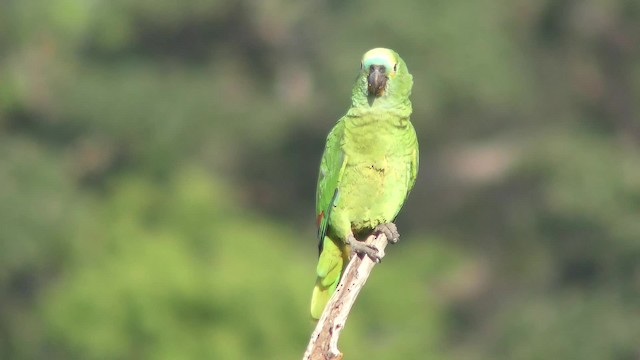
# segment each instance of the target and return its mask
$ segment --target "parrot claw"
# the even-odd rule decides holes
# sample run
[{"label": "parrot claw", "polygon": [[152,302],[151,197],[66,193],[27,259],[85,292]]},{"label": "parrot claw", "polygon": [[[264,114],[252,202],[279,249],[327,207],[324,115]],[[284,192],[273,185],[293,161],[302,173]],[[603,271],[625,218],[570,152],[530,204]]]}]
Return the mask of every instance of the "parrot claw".
[{"label": "parrot claw", "polygon": [[352,255],[354,253],[359,254],[363,254],[367,255],[370,259],[376,263],[380,263],[384,257],[384,253],[381,254],[379,250],[374,246],[359,241],[350,233],[347,239],[347,244],[351,246]]},{"label": "parrot claw", "polygon": [[388,242],[394,244],[398,242],[399,240],[400,235],[397,229],[397,226],[392,222],[391,222],[383,224],[379,224],[374,230],[375,233],[380,234],[380,233],[385,234],[386,238],[387,238]]}]

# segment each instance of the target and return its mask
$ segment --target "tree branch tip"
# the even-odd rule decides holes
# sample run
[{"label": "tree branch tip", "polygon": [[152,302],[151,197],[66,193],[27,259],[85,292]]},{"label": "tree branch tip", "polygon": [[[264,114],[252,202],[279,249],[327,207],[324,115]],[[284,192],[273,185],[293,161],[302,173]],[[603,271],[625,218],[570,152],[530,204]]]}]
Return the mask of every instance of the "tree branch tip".
[{"label": "tree branch tip", "polygon": [[[346,323],[347,318],[357,297],[367,280],[374,266],[378,263],[367,256],[352,256],[333,294],[329,300],[312,334],[302,360],[341,360],[344,356],[338,349],[337,344],[340,334]],[[376,247],[383,257],[385,255],[384,250],[389,243],[385,234],[381,233],[377,235],[370,235],[365,242]]]}]

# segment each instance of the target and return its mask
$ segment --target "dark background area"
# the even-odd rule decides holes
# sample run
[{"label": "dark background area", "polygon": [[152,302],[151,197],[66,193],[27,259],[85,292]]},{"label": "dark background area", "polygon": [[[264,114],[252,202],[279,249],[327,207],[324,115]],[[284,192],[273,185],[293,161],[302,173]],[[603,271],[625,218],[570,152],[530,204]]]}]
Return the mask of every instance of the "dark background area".
[{"label": "dark background area", "polygon": [[633,0],[522,0],[351,2],[330,1],[4,0],[0,2],[0,359],[300,359],[313,326],[308,311],[317,257],[314,204],[317,169],[326,134],[350,104],[350,94],[362,54],[371,47],[390,47],[400,53],[414,76],[413,121],[419,136],[421,161],[418,181],[398,220],[402,241],[388,251],[384,263],[376,268],[355,306],[340,342],[348,359],[591,359],[634,360],[640,355],[640,2]]}]

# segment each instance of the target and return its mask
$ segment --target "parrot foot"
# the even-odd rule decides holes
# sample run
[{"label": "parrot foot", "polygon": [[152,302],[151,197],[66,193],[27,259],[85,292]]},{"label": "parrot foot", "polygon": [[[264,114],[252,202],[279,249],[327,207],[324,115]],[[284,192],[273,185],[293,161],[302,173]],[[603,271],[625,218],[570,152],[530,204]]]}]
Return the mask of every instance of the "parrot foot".
[{"label": "parrot foot", "polygon": [[384,234],[389,242],[390,243],[394,244],[398,242],[399,240],[400,235],[397,229],[397,226],[392,222],[388,222],[390,223],[380,224],[374,229],[374,233],[380,234],[380,233]]},{"label": "parrot foot", "polygon": [[347,244],[350,245],[352,253],[363,254],[367,255],[370,259],[376,263],[380,263],[384,254],[381,255],[379,251],[375,246],[369,245],[360,241],[355,238],[353,234],[349,234],[347,238]]}]

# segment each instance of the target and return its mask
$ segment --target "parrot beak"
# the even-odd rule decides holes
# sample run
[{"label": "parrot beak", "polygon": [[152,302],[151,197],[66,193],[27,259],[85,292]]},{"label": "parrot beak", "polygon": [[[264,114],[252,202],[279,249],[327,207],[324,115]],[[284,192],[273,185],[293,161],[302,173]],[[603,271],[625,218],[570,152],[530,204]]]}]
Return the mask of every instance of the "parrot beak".
[{"label": "parrot beak", "polygon": [[386,85],[387,77],[385,73],[386,69],[384,65],[371,65],[369,70],[368,81],[368,89],[369,95],[377,96],[377,97],[382,95],[384,91]]}]

